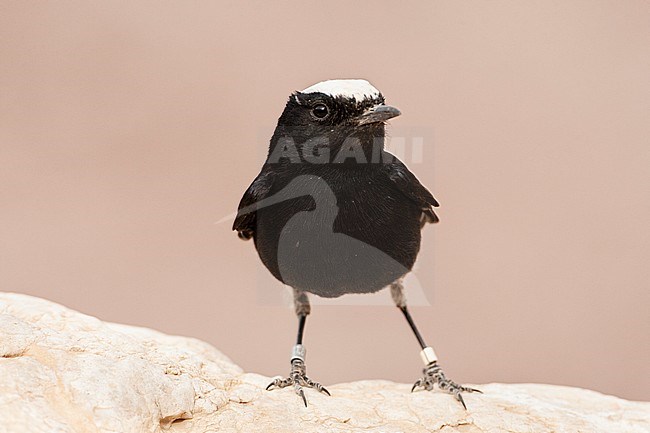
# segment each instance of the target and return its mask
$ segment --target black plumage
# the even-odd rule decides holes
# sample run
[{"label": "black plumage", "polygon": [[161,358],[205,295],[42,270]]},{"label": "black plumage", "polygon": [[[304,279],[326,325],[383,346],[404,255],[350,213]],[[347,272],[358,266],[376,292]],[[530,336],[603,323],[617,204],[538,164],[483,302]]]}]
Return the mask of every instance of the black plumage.
[{"label": "black plumage", "polygon": [[464,403],[461,393],[476,391],[448,380],[438,364],[433,349],[426,345],[407,309],[401,278],[412,269],[420,249],[421,229],[425,224],[439,222],[433,208],[439,204],[402,161],[384,150],[385,121],[400,114],[399,110],[385,104],[384,97],[365,80],[333,80],[323,82],[290,96],[271,139],[267,158],[259,174],[246,191],[240,202],[233,228],[243,240],[252,239],[263,263],[277,279],[293,288],[295,309],[299,319],[298,337],[291,361],[291,372],[287,378],[274,380],[267,388],[293,386],[307,405],[303,387],[310,387],[329,395],[326,389],[306,376],[305,350],[302,344],[305,322],[310,310],[307,292],[324,297],[336,297],[351,293],[372,293],[390,285],[392,298],[406,318],[422,349],[421,355],[425,363],[424,376],[413,386],[431,390],[435,384]]},{"label": "black plumage", "polygon": [[[412,269],[420,247],[420,230],[424,222],[438,222],[432,207],[439,203],[401,161],[383,149],[384,120],[399,113],[392,109],[368,123],[361,121],[375,105],[383,106],[384,99],[381,95],[361,101],[346,97],[315,93],[306,94],[296,93],[290,97],[270,143],[269,156],[260,173],[243,196],[233,228],[244,239],[253,238],[261,260],[276,278],[292,287],[324,297],[334,297],[349,293],[370,293],[384,288]],[[311,111],[318,105],[327,105],[330,114],[324,119],[316,118]],[[327,160],[309,161],[319,144],[321,154],[328,151]],[[302,212],[301,223],[288,232],[287,224]],[[259,202],[281,193],[283,201]],[[279,252],[284,249],[284,253],[279,261]]]}]

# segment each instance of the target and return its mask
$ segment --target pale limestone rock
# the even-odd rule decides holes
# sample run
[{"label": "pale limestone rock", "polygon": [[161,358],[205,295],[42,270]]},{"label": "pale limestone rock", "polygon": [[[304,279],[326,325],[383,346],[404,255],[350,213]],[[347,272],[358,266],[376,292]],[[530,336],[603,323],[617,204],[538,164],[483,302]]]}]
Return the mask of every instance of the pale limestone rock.
[{"label": "pale limestone rock", "polygon": [[408,432],[477,433],[518,432],[650,433],[650,403],[632,402],[586,390],[555,386],[523,384],[514,385],[492,384],[479,386],[486,393],[465,395],[469,410],[465,411],[451,396],[438,392],[409,392],[411,385],[380,381],[367,381],[329,386],[332,398],[307,390],[310,406],[306,409],[291,389],[264,391],[270,378],[244,372],[216,349],[195,339],[167,336],[151,330],[103,322],[47,301],[23,295],[0,293],[0,432],[25,433],[63,433],[246,432],[349,432],[388,433]]}]

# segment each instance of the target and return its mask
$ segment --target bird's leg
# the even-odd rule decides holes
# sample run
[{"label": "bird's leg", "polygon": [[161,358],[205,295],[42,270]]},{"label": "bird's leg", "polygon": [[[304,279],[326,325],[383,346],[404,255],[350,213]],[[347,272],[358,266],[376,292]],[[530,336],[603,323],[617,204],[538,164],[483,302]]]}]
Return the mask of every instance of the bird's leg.
[{"label": "bird's leg", "polygon": [[461,393],[464,392],[482,392],[476,389],[460,385],[447,378],[438,363],[437,357],[432,347],[427,345],[417,328],[408,310],[403,286],[400,279],[391,285],[391,295],[396,305],[402,312],[412,330],[422,349],[420,354],[425,366],[423,370],[423,377],[417,380],[412,387],[412,392],[417,388],[421,388],[429,391],[433,389],[435,384],[440,389],[452,395],[462,404],[465,409],[467,408]]},{"label": "bird's leg", "polygon": [[293,348],[291,360],[291,370],[288,378],[276,378],[265,388],[270,391],[273,387],[282,388],[293,385],[296,393],[301,397],[307,408],[307,401],[304,392],[304,387],[313,388],[320,392],[330,395],[327,389],[319,383],[312,380],[306,375],[306,367],[305,362],[306,350],[302,343],[305,324],[307,315],[310,313],[310,304],[306,294],[294,288],[294,300],[295,310],[299,320],[299,325],[296,345]]}]

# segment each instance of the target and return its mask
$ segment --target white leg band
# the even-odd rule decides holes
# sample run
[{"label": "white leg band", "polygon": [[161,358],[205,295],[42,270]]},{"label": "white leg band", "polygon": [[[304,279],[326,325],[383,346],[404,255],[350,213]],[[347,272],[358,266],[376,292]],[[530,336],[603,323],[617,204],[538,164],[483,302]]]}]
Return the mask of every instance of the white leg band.
[{"label": "white leg band", "polygon": [[433,348],[429,346],[423,349],[420,353],[420,355],[425,365],[428,365],[432,363],[437,361],[438,359]]},{"label": "white leg band", "polygon": [[301,344],[297,344],[293,347],[291,360],[298,359],[303,360],[301,361],[305,362],[306,352],[306,348]]}]

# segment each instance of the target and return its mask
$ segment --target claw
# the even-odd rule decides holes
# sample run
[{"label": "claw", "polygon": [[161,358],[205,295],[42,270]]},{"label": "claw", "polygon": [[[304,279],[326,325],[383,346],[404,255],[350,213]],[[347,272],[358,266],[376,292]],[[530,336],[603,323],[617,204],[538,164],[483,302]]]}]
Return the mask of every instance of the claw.
[{"label": "claw", "polygon": [[304,403],[305,407],[308,407],[307,401],[305,396],[303,388],[299,390],[299,395],[301,396]]},{"label": "claw", "polygon": [[282,388],[289,385],[289,383],[283,384],[283,379],[277,378],[267,385],[266,389],[267,391],[272,389],[273,387]]},{"label": "claw", "polygon": [[329,392],[324,386],[317,382],[315,382],[310,379],[306,378],[306,382],[308,386],[314,388],[318,391],[324,393],[329,396],[332,396]]},{"label": "claw", "polygon": [[467,407],[461,394],[459,392],[455,394],[456,399],[462,404],[465,410],[467,410]]}]

